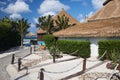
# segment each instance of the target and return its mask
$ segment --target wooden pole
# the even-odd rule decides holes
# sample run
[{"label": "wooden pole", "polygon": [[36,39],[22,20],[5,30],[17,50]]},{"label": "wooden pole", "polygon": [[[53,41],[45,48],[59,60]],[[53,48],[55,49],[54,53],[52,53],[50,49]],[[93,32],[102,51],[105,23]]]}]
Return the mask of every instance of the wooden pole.
[{"label": "wooden pole", "polygon": [[82,69],[83,73],[84,73],[86,69],[86,58],[84,58],[83,63],[83,71]]},{"label": "wooden pole", "polygon": [[21,69],[21,67],[22,61],[21,63],[21,58],[18,58],[18,71],[22,70]]},{"label": "wooden pole", "polygon": [[14,64],[15,54],[12,54],[12,59],[11,64]]},{"label": "wooden pole", "polygon": [[53,53],[53,63],[57,62],[55,60],[55,53]]},{"label": "wooden pole", "polygon": [[34,44],[34,51],[36,51],[36,46]]},{"label": "wooden pole", "polygon": [[43,70],[44,72],[44,68],[41,68],[43,69],[39,69],[41,70],[40,73],[40,80],[44,80],[44,75]]},{"label": "wooden pole", "polygon": [[30,46],[30,54],[32,54],[32,46]]}]

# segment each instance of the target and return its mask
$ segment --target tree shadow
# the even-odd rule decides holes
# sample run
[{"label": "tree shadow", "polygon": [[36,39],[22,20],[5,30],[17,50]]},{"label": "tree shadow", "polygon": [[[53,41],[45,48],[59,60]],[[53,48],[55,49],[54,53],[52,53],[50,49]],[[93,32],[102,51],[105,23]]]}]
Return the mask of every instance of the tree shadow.
[{"label": "tree shadow", "polygon": [[13,80],[19,80],[24,77],[28,75],[29,73],[22,75],[18,77],[15,79]]},{"label": "tree shadow", "polygon": [[74,74],[72,74],[68,76],[61,79],[59,80],[67,80],[81,75],[84,74],[84,73],[89,71],[90,70],[95,68],[96,67],[101,65],[105,63],[104,61],[102,62],[97,64],[85,70],[85,72],[81,71]]}]

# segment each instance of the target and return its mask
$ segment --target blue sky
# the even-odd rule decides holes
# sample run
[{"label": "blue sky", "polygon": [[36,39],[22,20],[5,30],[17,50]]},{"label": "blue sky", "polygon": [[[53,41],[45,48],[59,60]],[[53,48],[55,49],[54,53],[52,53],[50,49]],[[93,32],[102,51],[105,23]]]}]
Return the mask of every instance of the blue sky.
[{"label": "blue sky", "polygon": [[85,18],[85,16],[88,16],[89,17],[98,10],[102,7],[102,3],[106,0],[0,0],[0,18],[5,17],[3,16],[7,16],[14,19],[19,18],[25,17],[23,18],[28,19],[28,22],[31,23],[31,26],[29,30],[30,31],[34,33],[36,32],[36,28],[35,24],[37,23],[37,19],[41,16],[48,15],[48,14],[55,15],[61,11],[61,8],[64,8],[66,11],[68,13],[73,17],[79,21],[79,22],[83,22]]}]

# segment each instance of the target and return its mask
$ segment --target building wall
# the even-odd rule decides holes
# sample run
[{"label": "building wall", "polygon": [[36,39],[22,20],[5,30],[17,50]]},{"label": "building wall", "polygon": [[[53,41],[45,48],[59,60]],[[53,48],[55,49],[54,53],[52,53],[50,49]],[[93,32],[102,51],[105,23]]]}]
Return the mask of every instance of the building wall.
[{"label": "building wall", "polygon": [[38,41],[42,41],[43,36],[47,34],[37,34],[37,39]]},{"label": "building wall", "polygon": [[61,40],[83,40],[90,41],[91,42],[90,46],[91,54],[90,52],[91,55],[89,56],[96,58],[99,56],[98,51],[99,46],[98,43],[100,40],[120,40],[120,37],[115,38],[117,37],[105,38],[98,38],[100,37],[96,38],[91,38],[93,37],[89,38],[87,37],[85,38],[81,37],[75,38],[77,37],[70,37],[72,38],[69,37],[67,38],[58,38]]}]

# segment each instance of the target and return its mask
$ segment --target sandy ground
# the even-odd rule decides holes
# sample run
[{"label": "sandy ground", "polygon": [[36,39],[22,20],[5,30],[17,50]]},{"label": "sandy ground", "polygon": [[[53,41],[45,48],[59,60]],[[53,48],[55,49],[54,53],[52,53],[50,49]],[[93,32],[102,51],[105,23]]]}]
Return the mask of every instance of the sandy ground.
[{"label": "sandy ground", "polygon": [[[38,65],[37,67],[29,69],[28,72],[29,74],[25,76],[20,77],[20,79],[18,80],[27,80],[29,77],[29,80],[39,80],[39,73],[41,68],[44,68],[45,72],[44,70],[44,80],[80,80],[80,74],[82,70],[83,64],[83,58],[79,58],[77,59],[66,61],[61,62],[57,63],[52,63],[52,60],[53,59],[49,59],[45,61],[43,61],[37,64]],[[106,64],[111,61],[87,61],[85,74],[88,73],[93,73],[97,72],[102,73],[112,73],[113,71],[114,70],[110,70],[106,68]],[[11,67],[12,67],[12,72],[13,71],[16,71],[13,68],[14,66],[10,66],[6,68],[8,69],[7,70],[9,74],[10,76],[11,74],[12,80],[13,80],[17,78],[21,75],[22,75],[26,74],[26,70],[21,71],[19,72],[15,72],[13,75],[10,70],[11,70]],[[75,58],[74,56],[66,55],[65,55],[61,58],[56,59],[56,61],[60,61],[70,59]],[[37,59],[41,58],[33,54],[32,56],[28,56],[27,58],[24,59]],[[48,64],[46,63],[50,63],[52,64],[46,65],[43,64]],[[40,65],[44,65],[43,66],[39,66]]]}]

